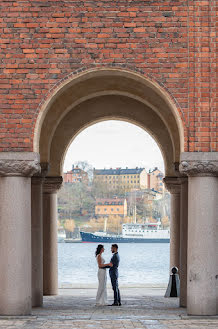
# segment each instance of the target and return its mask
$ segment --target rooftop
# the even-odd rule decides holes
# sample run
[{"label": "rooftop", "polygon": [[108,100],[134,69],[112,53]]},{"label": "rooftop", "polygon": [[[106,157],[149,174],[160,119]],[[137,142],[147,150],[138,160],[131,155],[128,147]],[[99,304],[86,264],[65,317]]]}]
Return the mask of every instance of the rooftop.
[{"label": "rooftop", "polygon": [[125,201],[125,199],[121,199],[120,197],[120,199],[116,198],[110,199],[112,198],[98,198],[100,199],[96,199],[96,205],[123,205]]},{"label": "rooftop", "polygon": [[94,174],[97,175],[116,175],[133,174],[140,174],[146,168],[137,168],[139,167],[133,168],[131,169],[126,167],[125,169],[120,168],[112,169],[113,168],[107,169],[94,169]]}]

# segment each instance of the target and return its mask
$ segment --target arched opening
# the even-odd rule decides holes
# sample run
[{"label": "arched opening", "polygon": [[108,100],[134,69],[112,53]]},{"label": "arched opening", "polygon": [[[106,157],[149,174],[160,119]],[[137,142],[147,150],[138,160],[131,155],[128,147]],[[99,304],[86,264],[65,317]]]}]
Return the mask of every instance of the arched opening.
[{"label": "arched opening", "polygon": [[179,157],[184,148],[183,127],[179,112],[170,97],[161,87],[138,74],[129,71],[118,69],[99,69],[85,72],[74,77],[63,83],[46,102],[42,105],[35,129],[34,138],[34,152],[40,152],[41,162],[50,164],[49,176],[53,176],[60,175],[64,156],[67,147],[76,135],[83,129],[93,123],[109,119],[117,119],[126,120],[140,126],[149,132],[158,144],[164,156],[166,175],[171,176],[175,176],[174,163],[179,162]]},{"label": "arched opening", "polygon": [[[46,201],[44,206],[44,247],[46,251],[44,265],[44,273],[47,277],[44,281],[44,287],[48,282],[54,285],[54,293],[51,291],[44,294],[55,294],[57,290],[57,280],[53,277],[57,269],[57,261],[52,260],[55,253],[56,237],[51,236],[55,231],[54,218],[54,205],[56,208],[55,190],[52,185],[60,187],[64,159],[69,146],[77,135],[86,128],[95,123],[107,120],[121,120],[129,122],[142,128],[150,134],[159,146],[164,160],[165,175],[172,178],[177,176],[176,165],[180,159],[180,154],[183,150],[184,144],[184,138],[183,127],[179,112],[169,94],[155,83],[140,75],[126,70],[118,69],[98,69],[81,73],[66,80],[41,107],[34,134],[34,151],[39,153],[42,166],[48,165],[44,186],[44,192]],[[54,265],[55,270],[50,269]]]},{"label": "arched opening", "polygon": [[[133,287],[134,291],[140,287],[145,291],[146,287],[158,287],[162,294],[168,281],[169,271],[169,231],[170,203],[169,193],[164,189],[163,182],[164,165],[162,156],[159,148],[151,136],[139,127],[124,121],[107,120],[90,126],[82,131],[74,140],[68,149],[64,167],[64,180],[62,188],[58,193],[58,198],[60,243],[58,247],[59,253],[59,287],[70,288],[96,289],[97,280],[96,275],[96,262],[94,258],[95,249],[98,243],[103,243],[105,247],[104,258],[109,260],[111,256],[110,250],[111,244],[117,242],[122,260],[119,272],[121,277],[121,288]],[[88,183],[86,172],[92,171],[92,177]],[[87,272],[87,262],[90,266]],[[99,168],[102,174],[99,176]],[[112,167],[114,172],[110,173]]]}]

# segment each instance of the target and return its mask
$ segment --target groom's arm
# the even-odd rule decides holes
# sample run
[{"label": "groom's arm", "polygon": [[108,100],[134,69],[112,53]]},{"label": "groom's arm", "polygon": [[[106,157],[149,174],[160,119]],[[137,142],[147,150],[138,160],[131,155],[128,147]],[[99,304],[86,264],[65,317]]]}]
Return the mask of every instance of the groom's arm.
[{"label": "groom's arm", "polygon": [[117,267],[118,265],[118,259],[116,255],[114,254],[111,259],[111,263],[113,264],[113,267]]}]

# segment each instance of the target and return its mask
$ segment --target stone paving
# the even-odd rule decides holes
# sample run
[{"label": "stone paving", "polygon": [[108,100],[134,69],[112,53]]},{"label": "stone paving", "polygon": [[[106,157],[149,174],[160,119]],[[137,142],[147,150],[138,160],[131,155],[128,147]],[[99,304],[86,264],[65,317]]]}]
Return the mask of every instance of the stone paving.
[{"label": "stone paving", "polygon": [[[95,329],[167,329],[174,328],[187,329],[191,328],[202,329],[218,329],[218,317],[188,317],[185,309],[179,307],[179,302],[177,298],[164,299],[163,295],[164,291],[160,289],[128,289],[122,290],[123,303],[121,307],[109,307],[111,306],[99,307],[95,307],[95,289],[71,289],[61,290],[59,296],[44,297],[44,308],[33,308],[32,316],[22,317],[0,317],[0,329],[12,329],[16,328],[29,329]],[[112,292],[109,290],[109,301],[112,301]]]}]

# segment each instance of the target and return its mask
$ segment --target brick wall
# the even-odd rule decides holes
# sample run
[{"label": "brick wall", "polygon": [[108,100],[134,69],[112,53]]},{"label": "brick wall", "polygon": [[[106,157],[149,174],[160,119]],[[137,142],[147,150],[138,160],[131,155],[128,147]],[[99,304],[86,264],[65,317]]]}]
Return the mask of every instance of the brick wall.
[{"label": "brick wall", "polygon": [[33,131],[39,109],[39,104],[52,87],[62,79],[76,70],[94,66],[111,65],[127,65],[133,70],[139,70],[144,74],[154,79],[167,90],[178,106],[178,110],[183,120],[185,131],[185,151],[216,151],[215,72],[215,1],[191,1],[179,0],[169,1],[165,0],[159,1],[152,0],[118,1],[114,0],[90,1],[37,1],[12,1],[2,0],[0,4],[0,41],[1,45],[0,64],[0,151],[32,151]]}]

